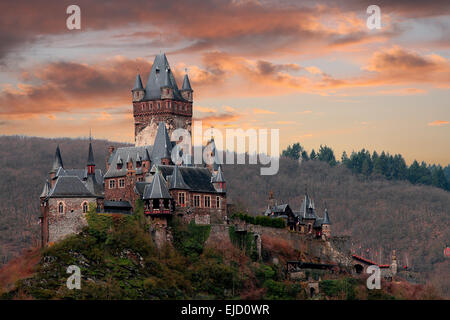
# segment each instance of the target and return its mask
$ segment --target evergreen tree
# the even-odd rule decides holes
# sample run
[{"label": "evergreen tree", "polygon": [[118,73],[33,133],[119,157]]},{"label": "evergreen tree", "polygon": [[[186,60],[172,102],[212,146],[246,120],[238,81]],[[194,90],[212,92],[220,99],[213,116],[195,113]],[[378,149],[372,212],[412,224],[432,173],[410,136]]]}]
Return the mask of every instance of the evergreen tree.
[{"label": "evergreen tree", "polygon": [[300,156],[303,150],[304,150],[302,146],[298,143],[299,142],[295,143],[291,146],[290,144],[287,148],[288,149],[283,150],[282,155],[283,156],[291,158],[296,160],[300,159]]},{"label": "evergreen tree", "polygon": [[318,157],[317,156],[315,152],[313,148],[310,155],[310,159],[313,160],[314,160]]},{"label": "evergreen tree", "polygon": [[325,145],[325,146],[320,145],[320,148],[317,156],[320,161],[324,161],[328,163],[331,166],[333,166],[337,164],[335,157],[334,152],[331,148]]}]

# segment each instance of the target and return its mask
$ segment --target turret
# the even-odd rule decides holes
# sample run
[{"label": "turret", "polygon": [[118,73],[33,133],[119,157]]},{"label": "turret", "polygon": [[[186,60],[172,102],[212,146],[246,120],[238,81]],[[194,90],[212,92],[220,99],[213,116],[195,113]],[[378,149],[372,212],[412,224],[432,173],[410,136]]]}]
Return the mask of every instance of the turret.
[{"label": "turret", "polygon": [[330,221],[327,208],[325,208],[324,216],[322,224],[322,233],[328,238],[332,237],[331,236],[331,221]]},{"label": "turret", "polygon": [[133,102],[137,102],[142,100],[145,94],[145,91],[143,87],[141,78],[139,72],[136,77],[134,86],[132,90],[132,100]]},{"label": "turret", "polygon": [[95,175],[95,163],[94,159],[92,145],[90,140],[89,145],[89,147],[87,165],[87,175]]},{"label": "turret", "polygon": [[181,91],[181,94],[184,99],[190,102],[194,101],[193,100],[193,90],[192,90],[189,78],[187,74],[185,74]]},{"label": "turret", "polygon": [[[173,203],[173,199],[169,192],[166,182],[162,176],[158,168],[156,166],[156,171],[150,184],[146,185],[143,194],[143,198],[145,205],[144,209],[144,213],[151,216],[160,218],[164,215],[173,213],[174,208]],[[166,225],[167,223],[164,218],[160,221],[163,221]]]},{"label": "turret", "polygon": [[222,166],[220,165],[219,164],[217,173],[213,173],[213,175],[211,181],[213,185],[217,192],[226,192],[226,183],[224,175],[222,170]]}]

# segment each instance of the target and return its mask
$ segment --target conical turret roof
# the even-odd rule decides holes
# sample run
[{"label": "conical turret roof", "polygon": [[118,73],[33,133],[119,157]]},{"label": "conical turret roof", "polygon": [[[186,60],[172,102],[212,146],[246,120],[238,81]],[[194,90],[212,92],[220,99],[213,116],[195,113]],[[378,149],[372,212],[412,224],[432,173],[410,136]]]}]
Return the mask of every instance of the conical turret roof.
[{"label": "conical turret roof", "polygon": [[44,186],[42,192],[40,196],[40,198],[47,197],[50,191],[51,187],[49,182],[48,180],[48,178],[44,184]]},{"label": "conical turret roof", "polygon": [[189,78],[187,74],[185,74],[182,87],[182,90],[188,90],[192,91],[192,90]]},{"label": "conical turret roof", "polygon": [[322,224],[326,224],[331,225],[331,222],[329,218],[328,211],[329,210],[325,209],[324,216],[322,223]]},{"label": "conical turret roof", "polygon": [[90,141],[89,146],[88,157],[87,164],[88,166],[93,165],[95,165],[94,157],[93,152],[92,145]]},{"label": "conical turret roof", "polygon": [[190,188],[185,182],[182,175],[178,165],[175,165],[173,172],[171,176],[170,183],[170,189],[190,189]]},{"label": "conical turret roof", "polygon": [[134,86],[132,90],[132,91],[143,90],[144,90],[141,78],[139,72],[136,77]]},{"label": "conical turret roof", "polygon": [[144,190],[143,197],[144,200],[155,199],[172,199],[172,198],[168,190],[166,183],[158,169],[155,174],[151,183],[147,185],[146,186]]},{"label": "conical turret roof", "polygon": [[158,126],[154,144],[152,151],[151,157],[152,161],[156,164],[160,164],[162,159],[167,158],[171,159],[172,144],[169,138],[165,123],[161,121]]},{"label": "conical turret roof", "polygon": [[60,151],[59,144],[56,149],[55,155],[51,171],[49,172],[53,172],[55,173],[60,167],[64,168],[62,159]]}]

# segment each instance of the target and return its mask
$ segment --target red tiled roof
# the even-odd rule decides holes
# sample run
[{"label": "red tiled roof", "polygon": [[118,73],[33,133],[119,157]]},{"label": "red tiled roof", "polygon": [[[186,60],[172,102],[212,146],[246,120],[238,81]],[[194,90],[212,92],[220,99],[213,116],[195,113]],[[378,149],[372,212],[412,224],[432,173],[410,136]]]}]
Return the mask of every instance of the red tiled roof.
[{"label": "red tiled roof", "polygon": [[353,254],[352,257],[354,258],[362,261],[372,265],[376,265],[380,267],[381,268],[388,268],[391,266],[389,265],[381,265],[381,264],[379,265],[375,262],[373,261],[360,256]]}]

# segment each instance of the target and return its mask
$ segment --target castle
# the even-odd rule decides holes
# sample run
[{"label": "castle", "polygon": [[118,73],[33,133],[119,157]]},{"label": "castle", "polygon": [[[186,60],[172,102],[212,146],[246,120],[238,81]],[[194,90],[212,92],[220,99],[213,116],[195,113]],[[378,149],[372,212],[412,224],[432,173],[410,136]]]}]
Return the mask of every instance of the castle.
[{"label": "castle", "polygon": [[[91,140],[89,143],[86,167],[81,169],[69,169],[64,167],[60,147],[57,147],[52,167],[40,197],[41,245],[45,246],[61,239],[67,235],[78,232],[86,223],[86,214],[91,206],[96,206],[96,212],[129,214],[133,212],[137,198],[144,202],[144,212],[155,227],[165,227],[172,216],[177,215],[187,222],[194,220],[197,224],[225,223],[227,203],[225,178],[221,165],[216,162],[210,165],[192,165],[185,158],[179,163],[173,163],[171,156],[172,150],[177,142],[170,140],[169,136],[176,129],[181,128],[191,132],[193,93],[187,73],[184,77],[181,91],[178,87],[165,54],[158,54],[154,61],[145,88],[138,72],[132,91],[133,112],[135,124],[135,147],[109,148],[109,155],[106,160],[106,173],[96,168]],[[207,143],[212,157],[216,152],[214,138]]]}]

